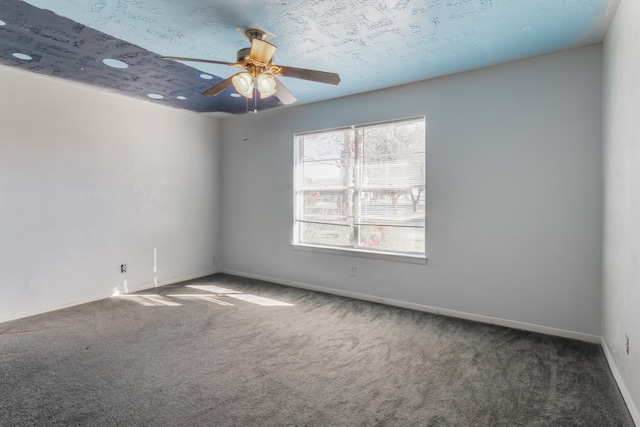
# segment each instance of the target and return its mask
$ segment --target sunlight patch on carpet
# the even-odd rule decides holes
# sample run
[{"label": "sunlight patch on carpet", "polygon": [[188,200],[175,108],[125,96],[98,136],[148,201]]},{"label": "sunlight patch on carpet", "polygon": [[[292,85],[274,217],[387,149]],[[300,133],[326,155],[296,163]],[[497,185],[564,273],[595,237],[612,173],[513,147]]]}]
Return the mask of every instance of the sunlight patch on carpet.
[{"label": "sunlight patch on carpet", "polygon": [[211,285],[187,285],[188,288],[202,290],[214,293],[218,296],[225,296],[259,305],[264,306],[295,306],[292,304],[275,300],[250,294],[248,294],[230,289]]},{"label": "sunlight patch on carpet", "polygon": [[128,295],[118,295],[114,297],[123,298],[127,300],[132,301],[144,306],[181,306],[182,304],[175,302],[161,296],[157,295],[142,295],[138,294],[134,295]]},{"label": "sunlight patch on carpet", "polygon": [[237,291],[212,285],[187,285],[186,287],[214,293],[219,294],[220,294],[243,293]]},{"label": "sunlight patch on carpet", "polygon": [[234,306],[230,303],[216,298],[208,294],[169,294],[168,297],[194,301],[196,300],[200,300],[215,303],[224,306]]}]

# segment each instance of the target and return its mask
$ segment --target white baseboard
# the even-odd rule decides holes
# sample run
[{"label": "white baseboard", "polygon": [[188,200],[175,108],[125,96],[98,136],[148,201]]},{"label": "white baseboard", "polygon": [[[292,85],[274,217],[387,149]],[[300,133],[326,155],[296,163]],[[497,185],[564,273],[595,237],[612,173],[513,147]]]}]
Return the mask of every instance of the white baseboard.
[{"label": "white baseboard", "polygon": [[[6,322],[49,312],[63,309],[79,305],[93,302],[112,297],[112,293],[109,293],[81,300],[73,301],[63,304],[48,307],[40,309],[3,317],[0,318],[0,323]],[[161,282],[142,285],[134,288],[130,288],[128,293],[136,292],[153,288],[172,284],[194,279],[205,277],[220,272],[216,269],[198,274],[180,277]]]},{"label": "white baseboard", "polygon": [[159,282],[152,284],[144,285],[129,289],[129,293],[137,292],[150,289],[157,287],[165,286],[186,281],[205,277],[221,272],[218,268],[210,271],[192,275],[184,276]]},{"label": "white baseboard", "polygon": [[634,403],[625,383],[623,378],[614,362],[614,359],[608,347],[604,338],[602,338],[600,343],[603,350],[610,369],[631,415],[636,425],[640,426],[640,413]]},{"label": "white baseboard", "polygon": [[430,313],[496,325],[538,333],[600,344],[601,340],[600,336],[553,328],[521,322],[510,320],[446,309],[374,296],[353,292],[329,288],[293,281],[223,268],[219,272],[238,276],[256,279],[299,288],[378,303]]}]

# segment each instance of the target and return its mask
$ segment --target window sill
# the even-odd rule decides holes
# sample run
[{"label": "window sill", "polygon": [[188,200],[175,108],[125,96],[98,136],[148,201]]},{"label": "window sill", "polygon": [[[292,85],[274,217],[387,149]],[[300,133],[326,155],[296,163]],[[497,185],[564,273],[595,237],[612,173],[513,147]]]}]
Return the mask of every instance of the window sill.
[{"label": "window sill", "polygon": [[292,243],[292,248],[296,250],[312,252],[316,252],[335,255],[360,257],[391,261],[402,262],[416,264],[427,264],[427,257],[423,255],[418,255],[398,254],[385,252],[371,251],[343,248],[337,248],[307,244],[302,244]]}]

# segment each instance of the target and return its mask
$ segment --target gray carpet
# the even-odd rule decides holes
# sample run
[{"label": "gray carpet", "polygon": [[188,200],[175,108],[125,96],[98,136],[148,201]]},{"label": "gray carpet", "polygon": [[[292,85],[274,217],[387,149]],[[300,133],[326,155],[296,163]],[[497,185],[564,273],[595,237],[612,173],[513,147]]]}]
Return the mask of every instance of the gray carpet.
[{"label": "gray carpet", "polygon": [[[220,274],[203,279],[163,287],[129,296],[118,297],[0,324],[0,426],[111,425],[196,426],[634,426],[599,346],[575,341],[438,316]],[[226,289],[198,288],[192,286],[218,286]]]}]

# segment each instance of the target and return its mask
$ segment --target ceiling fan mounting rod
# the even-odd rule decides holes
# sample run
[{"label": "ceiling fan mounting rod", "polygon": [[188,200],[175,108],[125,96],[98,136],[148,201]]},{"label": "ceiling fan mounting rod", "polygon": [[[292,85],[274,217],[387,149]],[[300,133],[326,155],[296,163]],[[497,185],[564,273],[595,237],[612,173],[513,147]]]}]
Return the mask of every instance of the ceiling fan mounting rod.
[{"label": "ceiling fan mounting rod", "polygon": [[254,38],[257,39],[262,40],[266,40],[266,33],[258,29],[252,28],[245,30],[245,35],[251,42]]}]

